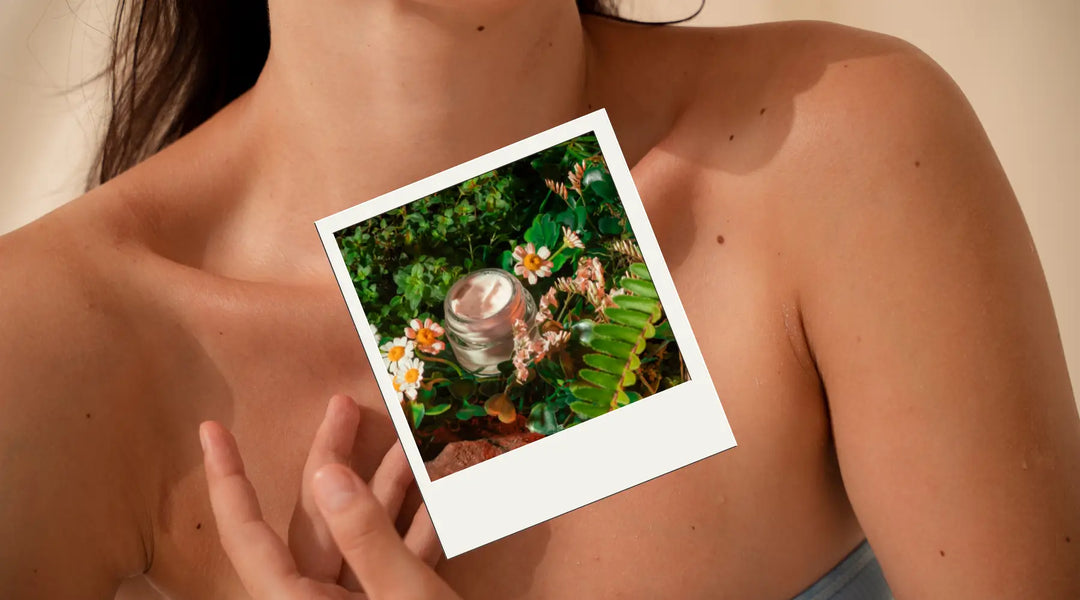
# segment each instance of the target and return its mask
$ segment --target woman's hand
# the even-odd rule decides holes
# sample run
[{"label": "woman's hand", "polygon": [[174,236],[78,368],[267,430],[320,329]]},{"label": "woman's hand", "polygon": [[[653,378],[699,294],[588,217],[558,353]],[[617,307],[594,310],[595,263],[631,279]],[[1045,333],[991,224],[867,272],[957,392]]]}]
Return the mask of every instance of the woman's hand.
[{"label": "woman's hand", "polygon": [[339,599],[348,598],[438,600],[459,598],[431,567],[442,553],[425,507],[418,509],[403,540],[393,525],[412,477],[400,444],[395,444],[384,458],[368,487],[347,465],[359,420],[359,411],[353,400],[339,395],[332,399],[313,443],[304,470],[301,494],[289,528],[289,544],[283,542],[263,519],[253,486],[245,475],[243,463],[232,435],[215,421],[201,424],[200,431],[210,498],[221,542],[248,593],[259,599]]}]

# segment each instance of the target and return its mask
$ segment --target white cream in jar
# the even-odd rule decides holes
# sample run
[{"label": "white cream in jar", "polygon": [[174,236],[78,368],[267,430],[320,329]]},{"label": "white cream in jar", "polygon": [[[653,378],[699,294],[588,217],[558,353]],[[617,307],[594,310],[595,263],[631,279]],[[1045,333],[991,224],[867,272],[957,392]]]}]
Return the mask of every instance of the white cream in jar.
[{"label": "white cream in jar", "polygon": [[444,301],[445,325],[450,346],[461,367],[476,374],[493,375],[498,373],[497,365],[510,359],[513,353],[513,324],[518,318],[528,323],[534,318],[536,311],[535,301],[516,277],[501,269],[483,269],[467,274],[452,285]]}]

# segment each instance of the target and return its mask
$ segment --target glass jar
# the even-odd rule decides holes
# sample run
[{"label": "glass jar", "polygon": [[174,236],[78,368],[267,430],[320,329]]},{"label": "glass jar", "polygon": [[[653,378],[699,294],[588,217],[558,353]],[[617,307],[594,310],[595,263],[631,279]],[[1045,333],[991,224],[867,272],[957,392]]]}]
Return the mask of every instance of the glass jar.
[{"label": "glass jar", "polygon": [[451,286],[444,301],[445,327],[450,346],[461,367],[477,375],[493,375],[498,373],[498,364],[511,359],[514,349],[513,324],[518,318],[531,325],[537,309],[535,301],[517,278],[504,270],[491,268],[478,270],[465,275]]}]

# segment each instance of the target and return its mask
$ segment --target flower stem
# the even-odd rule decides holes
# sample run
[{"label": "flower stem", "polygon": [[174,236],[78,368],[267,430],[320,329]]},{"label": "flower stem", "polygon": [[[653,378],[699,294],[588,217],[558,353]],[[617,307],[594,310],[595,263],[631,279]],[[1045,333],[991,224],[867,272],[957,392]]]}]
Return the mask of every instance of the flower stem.
[{"label": "flower stem", "polygon": [[460,367],[454,363],[450,361],[432,356],[424,355],[423,359],[427,361],[442,363],[450,366],[457,372],[459,376],[464,376],[464,373]]}]

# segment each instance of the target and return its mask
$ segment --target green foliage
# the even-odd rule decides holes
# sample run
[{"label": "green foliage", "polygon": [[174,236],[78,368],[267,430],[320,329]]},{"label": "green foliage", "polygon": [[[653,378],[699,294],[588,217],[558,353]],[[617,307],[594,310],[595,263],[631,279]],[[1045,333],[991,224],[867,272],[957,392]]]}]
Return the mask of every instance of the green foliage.
[{"label": "green foliage", "polygon": [[[608,298],[615,289],[602,289],[603,309],[583,293],[561,293],[550,324],[572,335],[566,347],[529,360],[527,382],[517,382],[512,362],[500,363],[498,374],[482,377],[460,369],[449,347],[435,356],[417,352],[425,367],[416,399],[402,403],[426,459],[432,458],[442,439],[480,439],[495,428],[522,427],[547,436],[685,380],[680,356],[645,265],[634,261],[632,252],[615,251],[615,243],[633,245],[634,235],[594,135],[584,135],[433,194],[336,233],[336,239],[358,295],[381,343],[400,337],[411,320],[429,318],[444,324],[443,302],[450,287],[462,276],[479,268],[500,268],[514,274],[514,248],[528,244],[548,249],[552,274],[524,286],[538,300],[559,277],[575,278],[581,259],[597,260],[608,282],[622,291]],[[503,424],[485,410],[485,401],[504,393],[517,412],[517,420]],[[564,243],[564,228],[574,232],[584,249]],[[567,186],[565,199],[556,183]],[[581,188],[573,188],[578,174]]]},{"label": "green foliage", "polygon": [[638,382],[637,370],[641,367],[640,354],[646,349],[646,342],[656,334],[655,324],[663,312],[646,266],[642,263],[633,263],[628,269],[636,278],[622,277],[620,285],[629,292],[640,289],[639,295],[621,295],[613,297],[617,307],[605,309],[604,314],[610,322],[593,326],[593,337],[586,345],[597,352],[583,356],[583,362],[594,369],[580,369],[577,374],[577,380],[570,384],[570,390],[579,400],[571,404],[571,409],[583,418],[591,418],[641,398],[637,391],[632,396],[626,390]]}]

